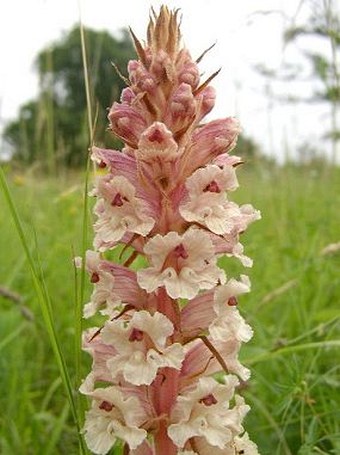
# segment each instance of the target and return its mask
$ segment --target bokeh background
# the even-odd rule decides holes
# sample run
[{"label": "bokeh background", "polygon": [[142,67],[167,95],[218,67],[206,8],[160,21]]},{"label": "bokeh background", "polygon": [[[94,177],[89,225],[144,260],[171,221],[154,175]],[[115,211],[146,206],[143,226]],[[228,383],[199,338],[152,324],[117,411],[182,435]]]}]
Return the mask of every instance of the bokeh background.
[{"label": "bokeh background", "polygon": [[[241,391],[253,408],[245,424],[262,455],[340,454],[339,274],[340,258],[340,111],[340,30],[339,5],[336,0],[153,1],[63,0],[14,0],[0,4],[0,159],[10,193],[3,184],[0,199],[0,334],[0,383],[1,389],[0,454],[79,454],[77,432],[51,341],[51,332],[45,321],[51,320],[69,373],[71,388],[75,390],[89,368],[89,360],[85,354],[80,357],[77,337],[81,328],[76,303],[89,297],[90,287],[74,272],[72,258],[91,244],[91,202],[84,198],[88,149],[90,142],[89,122],[95,123],[93,142],[98,146],[119,147],[120,143],[107,132],[106,111],[125,85],[126,62],[135,55],[127,27],[131,26],[138,38],[144,39],[151,5],[157,10],[162,3],[181,9],[183,41],[195,58],[214,45],[199,65],[205,77],[222,68],[213,83],[217,91],[217,103],[209,119],[235,115],[240,119],[243,129],[235,154],[243,157],[245,164],[239,171],[240,188],[234,195],[236,202],[251,203],[262,212],[263,219],[250,227],[245,239],[246,253],[254,259],[254,267],[249,272],[253,285],[252,292],[240,301],[240,311],[254,327],[255,337],[242,351],[242,360],[254,371],[251,380],[243,385]],[[244,271],[231,260],[222,259],[228,276],[237,276]],[[14,211],[20,216],[22,232],[20,237]],[[77,409],[85,406],[74,393]],[[119,443],[112,453],[121,454]]]}]

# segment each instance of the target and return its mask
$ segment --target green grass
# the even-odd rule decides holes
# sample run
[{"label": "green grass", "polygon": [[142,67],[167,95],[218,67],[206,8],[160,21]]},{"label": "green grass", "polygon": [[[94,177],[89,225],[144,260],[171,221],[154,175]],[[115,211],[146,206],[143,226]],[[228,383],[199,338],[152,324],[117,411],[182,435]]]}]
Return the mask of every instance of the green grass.
[{"label": "green grass", "polygon": [[[250,227],[243,239],[247,254],[254,259],[254,268],[248,271],[253,283],[252,293],[241,298],[240,309],[255,329],[254,339],[242,348],[242,360],[252,368],[252,379],[241,389],[252,408],[245,425],[263,455],[340,454],[340,378],[339,351],[340,253],[323,256],[319,253],[327,244],[340,241],[340,170],[300,168],[269,169],[258,166],[239,170],[241,187],[234,195],[238,202],[250,202],[262,211],[263,219]],[[87,354],[82,355],[79,373],[75,360],[75,334],[79,332],[79,322],[77,318],[74,270],[71,258],[83,251],[83,175],[67,173],[55,179],[32,174],[8,172],[7,177],[17,210],[21,219],[28,252],[26,256],[20,241],[5,197],[0,196],[0,252],[0,286],[19,295],[13,300],[0,295],[0,368],[1,405],[0,428],[0,454],[79,454],[77,431],[56,357],[51,335],[43,315],[39,292],[48,311],[46,296],[51,298],[51,318],[69,374],[72,388],[76,390],[76,376],[84,377],[91,363]],[[231,259],[223,259],[228,276],[245,271]],[[27,256],[33,259],[37,282],[34,286]],[[38,249],[41,269],[37,258]]]}]

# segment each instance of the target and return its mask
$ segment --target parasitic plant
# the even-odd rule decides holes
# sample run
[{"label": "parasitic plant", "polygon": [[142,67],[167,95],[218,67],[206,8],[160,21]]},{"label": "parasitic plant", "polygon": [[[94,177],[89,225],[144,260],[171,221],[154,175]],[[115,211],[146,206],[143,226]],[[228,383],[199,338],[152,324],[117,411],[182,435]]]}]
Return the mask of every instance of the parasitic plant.
[{"label": "parasitic plant", "polygon": [[[125,143],[122,151],[93,148],[92,159],[102,170],[91,193],[95,198],[94,249],[86,254],[85,267],[93,284],[93,294],[84,309],[84,317],[89,318],[99,313],[105,317],[103,325],[84,332],[83,348],[93,357],[92,370],[79,389],[92,400],[83,430],[88,447],[95,454],[107,454],[118,440],[123,443],[123,453],[133,455],[257,455],[257,449],[244,430],[241,422],[250,408],[236,392],[241,381],[248,381],[250,371],[237,360],[241,344],[250,340],[253,331],[237,310],[238,296],[251,290],[247,275],[241,275],[240,279],[228,278],[217,262],[222,255],[237,258],[247,268],[253,263],[244,254],[240,236],[252,221],[259,219],[259,213],[249,204],[239,206],[228,197],[238,186],[235,169],[241,162],[240,158],[228,154],[235,146],[240,128],[235,117],[204,122],[204,118],[214,107],[215,91],[209,84],[215,75],[202,82],[197,65],[201,58],[194,61],[187,49],[181,46],[178,13],[163,6],[157,16],[153,11],[148,28],[146,44],[142,44],[131,31],[138,58],[128,63],[128,87],[123,90],[120,102],[113,104],[108,115],[111,132]],[[109,261],[109,251],[123,244],[122,255],[128,258],[120,264]],[[143,264],[136,270],[135,263]]]}]

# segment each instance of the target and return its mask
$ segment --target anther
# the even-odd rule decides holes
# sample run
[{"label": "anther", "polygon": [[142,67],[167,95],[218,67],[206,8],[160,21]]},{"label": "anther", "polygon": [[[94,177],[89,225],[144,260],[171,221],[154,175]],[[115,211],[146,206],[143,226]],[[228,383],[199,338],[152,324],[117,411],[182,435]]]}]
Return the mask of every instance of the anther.
[{"label": "anther", "polygon": [[123,199],[120,193],[117,193],[111,203],[112,207],[113,206],[121,207],[123,204]]},{"label": "anther", "polygon": [[160,130],[159,129],[155,129],[152,133],[148,138],[149,141],[151,142],[155,142],[162,143],[163,141],[163,136]]},{"label": "anther", "polygon": [[113,408],[114,406],[110,403],[108,401],[104,401],[99,405],[99,409],[104,410],[107,412],[110,412]]},{"label": "anther", "polygon": [[98,283],[100,279],[100,278],[99,274],[97,272],[93,272],[91,276],[90,281],[92,283]]},{"label": "anther", "polygon": [[188,254],[182,243],[175,247],[174,252],[176,256],[176,257],[180,257],[184,259],[187,259],[189,255]]},{"label": "anther", "polygon": [[221,191],[219,186],[218,186],[217,182],[213,180],[205,187],[203,191],[205,192],[209,192],[220,193]]},{"label": "anther", "polygon": [[210,394],[200,400],[199,402],[205,404],[203,405],[210,406],[216,404],[217,404],[217,400],[214,396],[213,394]]},{"label": "anther", "polygon": [[233,296],[229,298],[227,304],[230,306],[237,306],[238,304],[237,300],[235,296]]},{"label": "anther", "polygon": [[136,341],[142,341],[144,336],[144,332],[138,329],[134,328],[133,329],[129,337],[129,341],[131,342]]}]

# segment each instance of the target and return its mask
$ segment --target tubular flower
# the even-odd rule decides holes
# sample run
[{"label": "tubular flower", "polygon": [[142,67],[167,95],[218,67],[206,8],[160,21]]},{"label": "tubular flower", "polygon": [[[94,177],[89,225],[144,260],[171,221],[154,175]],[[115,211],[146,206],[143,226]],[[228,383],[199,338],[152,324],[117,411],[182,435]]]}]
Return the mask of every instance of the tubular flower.
[{"label": "tubular flower", "polygon": [[118,388],[114,387],[108,387],[104,389],[98,388],[94,391],[81,390],[86,394],[92,397],[92,408],[87,412],[85,427],[84,426],[85,439],[90,449],[95,453],[107,453],[118,438],[127,442],[131,448],[136,448],[143,442],[147,435],[147,432],[139,427],[142,422],[143,415],[139,409],[140,406],[138,400],[134,397],[125,398]]},{"label": "tubular flower", "polygon": [[[258,455],[257,448],[243,428],[243,420],[250,408],[236,392],[240,381],[247,381],[251,372],[237,360],[241,345],[251,339],[253,331],[238,311],[239,296],[250,291],[250,280],[243,274],[239,280],[228,277],[217,261],[222,255],[240,260],[244,266],[251,266],[251,259],[245,256],[241,236],[250,223],[260,218],[260,214],[249,204],[238,206],[229,195],[239,187],[235,169],[242,161],[229,153],[235,146],[240,128],[237,120],[231,117],[205,122],[204,117],[215,105],[215,92],[210,83],[214,76],[202,82],[197,62],[181,44],[178,14],[163,6],[158,15],[152,12],[145,44],[141,43],[131,31],[138,58],[128,63],[129,86],[123,90],[120,101],[113,104],[108,115],[111,131],[124,142],[122,151],[92,148],[92,159],[101,170],[90,194],[96,198],[93,251],[87,251],[84,265],[93,286],[90,302],[84,306],[84,318],[90,318],[100,313],[101,326],[85,330],[82,348],[93,358],[92,369],[79,389],[92,403],[86,415],[83,431],[88,448],[95,454],[107,454],[117,442],[124,445],[124,455]],[[112,261],[112,249],[120,247],[119,264]],[[81,267],[81,260],[77,257],[76,265]],[[220,372],[218,381],[213,377]]]},{"label": "tubular flower", "polygon": [[224,166],[221,168],[215,165],[209,165],[204,168],[196,170],[193,175],[186,180],[186,187],[188,191],[188,197],[189,201],[181,206],[179,210],[184,219],[191,222],[196,222],[207,227],[212,232],[216,234],[228,234],[235,228],[235,218],[239,213],[239,207],[235,204],[226,200],[225,195],[226,191],[232,191],[237,188],[238,184],[233,166]]},{"label": "tubular flower", "polygon": [[171,232],[163,237],[158,234],[149,241],[144,248],[144,252],[150,259],[151,267],[140,270],[137,274],[137,278],[140,286],[148,292],[152,292],[161,286],[164,286],[169,296],[174,299],[183,298],[192,298],[196,296],[200,289],[209,289],[215,286],[219,280],[223,282],[225,278],[223,271],[218,268],[216,264],[216,257],[212,243],[208,234],[202,231],[193,228],[188,230],[181,236],[175,232]]},{"label": "tubular flower", "polygon": [[226,379],[224,384],[220,384],[212,378],[206,377],[200,379],[198,384],[194,389],[180,395],[172,411],[171,417],[176,423],[171,424],[168,429],[168,433],[170,437],[179,447],[183,447],[187,441],[195,437],[201,437],[206,439],[208,443],[222,449],[233,440],[233,436],[238,435],[242,430],[241,423],[243,415],[249,410],[248,406],[244,405],[241,398],[237,406],[230,409],[229,402],[234,394],[235,386],[239,383],[235,376],[229,375]]},{"label": "tubular flower", "polygon": [[115,379],[121,371],[125,380],[132,384],[137,385],[145,384],[150,385],[156,377],[159,368],[166,367],[180,369],[184,356],[183,347],[178,343],[174,343],[166,347],[166,340],[173,332],[173,325],[163,313],[156,312],[152,315],[146,311],[139,311],[134,313],[128,324],[118,320],[110,321],[106,323],[102,332],[102,339],[106,344],[115,346],[117,354],[107,361],[107,365]]}]

